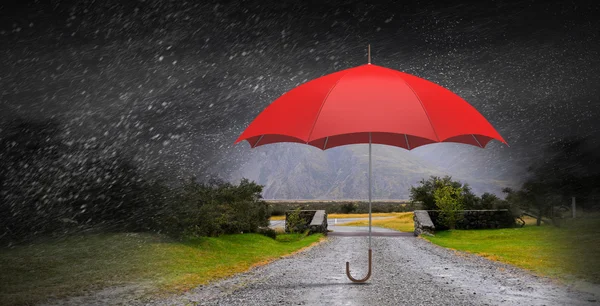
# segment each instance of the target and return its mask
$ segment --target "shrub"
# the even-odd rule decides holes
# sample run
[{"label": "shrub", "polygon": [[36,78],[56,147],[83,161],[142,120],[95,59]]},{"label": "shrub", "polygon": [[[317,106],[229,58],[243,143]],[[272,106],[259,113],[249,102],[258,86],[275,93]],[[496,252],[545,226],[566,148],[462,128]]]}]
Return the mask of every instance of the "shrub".
[{"label": "shrub", "polygon": [[276,239],[277,234],[275,230],[271,228],[267,227],[259,227],[257,231],[259,234],[269,237],[273,239]]},{"label": "shrub", "polygon": [[169,234],[173,236],[214,236],[244,232],[256,232],[258,228],[268,226],[269,211],[267,203],[261,200],[260,192],[262,191],[262,186],[243,178],[238,186],[222,181],[214,181],[207,183],[198,183],[192,178],[183,185],[165,207],[162,228]]},{"label": "shrub", "polygon": [[300,213],[301,209],[297,208],[289,213],[286,218],[286,228],[288,232],[292,233],[296,233],[300,232],[304,229],[302,228],[305,223],[305,221],[302,217]]},{"label": "shrub", "polygon": [[442,178],[435,176],[431,176],[428,180],[422,179],[420,182],[420,186],[410,188],[410,200],[412,204],[421,203],[424,210],[433,210],[437,209],[434,193],[438,190],[446,186],[461,190],[461,204],[463,204],[464,209],[477,209],[480,204],[480,198],[473,194],[468,184],[463,184],[458,181],[453,181],[449,175]]},{"label": "shrub", "polygon": [[463,216],[462,212],[463,208],[464,210],[462,189],[451,186],[445,186],[435,190],[434,195],[435,200],[437,208],[440,210],[440,216],[442,223],[450,228],[451,230],[455,228],[456,223],[461,220]]},{"label": "shrub", "polygon": [[357,210],[358,206],[356,203],[349,202],[341,205],[341,212],[345,214],[347,214],[355,212]]},{"label": "shrub", "polygon": [[480,207],[478,208],[483,209],[499,209],[506,208],[507,205],[497,196],[493,194],[486,192],[481,195]]}]

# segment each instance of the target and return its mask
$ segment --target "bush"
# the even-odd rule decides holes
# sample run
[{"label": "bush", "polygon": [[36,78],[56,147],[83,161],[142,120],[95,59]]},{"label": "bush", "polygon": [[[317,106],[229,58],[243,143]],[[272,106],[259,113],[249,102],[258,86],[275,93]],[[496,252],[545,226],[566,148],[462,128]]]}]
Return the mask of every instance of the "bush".
[{"label": "bush", "polygon": [[267,203],[261,200],[262,186],[243,178],[238,186],[221,181],[213,181],[206,184],[197,183],[194,179],[189,179],[169,202],[164,209],[162,228],[169,234],[173,236],[214,236],[244,232],[256,232],[258,228],[268,226],[269,211]]},{"label": "bush", "polygon": [[480,204],[480,209],[509,209],[509,204],[504,201],[494,194],[489,193],[485,192],[487,193],[482,194]]},{"label": "bush", "polygon": [[463,184],[458,181],[453,181],[449,175],[442,178],[435,176],[431,176],[428,180],[422,179],[420,182],[420,186],[410,188],[410,200],[412,204],[421,203],[424,210],[433,210],[437,209],[434,192],[446,186],[461,190],[461,203],[465,209],[480,209],[480,198],[473,194],[468,184]]},{"label": "bush", "polygon": [[276,239],[277,234],[275,230],[271,228],[267,227],[259,227],[257,231],[259,234],[269,237],[273,239]]},{"label": "bush", "polygon": [[286,217],[286,230],[290,233],[297,233],[302,231],[305,224],[306,223],[304,219],[301,215],[301,210],[302,209],[298,208],[289,213]]},{"label": "bush", "polygon": [[356,203],[346,203],[341,205],[341,212],[345,214],[353,213],[357,210],[358,206]]},{"label": "bush", "polygon": [[442,186],[444,187],[435,190],[434,195],[435,200],[437,208],[440,210],[440,217],[443,225],[448,226],[451,230],[455,228],[456,223],[458,222],[463,218],[463,214],[462,210],[464,210],[462,189],[451,186]]},{"label": "bush", "polygon": [[269,209],[271,217],[272,216],[281,216],[285,215],[286,209],[280,205],[269,204]]}]

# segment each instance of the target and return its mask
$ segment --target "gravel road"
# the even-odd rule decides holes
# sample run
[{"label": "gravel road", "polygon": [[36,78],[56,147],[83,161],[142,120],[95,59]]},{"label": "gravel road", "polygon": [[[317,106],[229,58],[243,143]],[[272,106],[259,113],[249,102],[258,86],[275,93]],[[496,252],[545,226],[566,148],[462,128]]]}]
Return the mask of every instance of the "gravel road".
[{"label": "gravel road", "polygon": [[595,287],[582,291],[560,285],[510,266],[490,261],[483,258],[445,249],[415,237],[373,237],[373,272],[370,280],[363,284],[350,283],[345,274],[345,262],[350,261],[354,277],[361,278],[366,274],[368,237],[342,237],[330,236],[326,241],[306,251],[276,261],[243,274],[206,286],[202,286],[182,295],[152,302],[146,305],[600,305],[600,296]]}]

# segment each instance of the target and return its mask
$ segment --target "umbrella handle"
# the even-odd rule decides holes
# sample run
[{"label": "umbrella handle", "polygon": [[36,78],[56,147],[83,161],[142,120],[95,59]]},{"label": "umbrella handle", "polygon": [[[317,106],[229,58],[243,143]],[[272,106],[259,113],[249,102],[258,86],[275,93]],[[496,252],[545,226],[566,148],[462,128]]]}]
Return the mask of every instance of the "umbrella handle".
[{"label": "umbrella handle", "polygon": [[357,279],[353,278],[350,272],[349,263],[350,262],[346,262],[346,273],[348,278],[353,282],[357,283],[361,283],[365,282],[369,279],[371,275],[372,261],[372,251],[370,248],[368,251],[368,272],[366,276],[362,279]]}]

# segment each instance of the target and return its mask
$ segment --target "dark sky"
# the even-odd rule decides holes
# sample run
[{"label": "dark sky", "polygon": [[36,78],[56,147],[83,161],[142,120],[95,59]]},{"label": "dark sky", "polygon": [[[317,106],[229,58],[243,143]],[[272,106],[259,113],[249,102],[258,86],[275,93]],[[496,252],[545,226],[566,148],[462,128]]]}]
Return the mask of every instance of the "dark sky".
[{"label": "dark sky", "polygon": [[53,117],[63,123],[68,136],[81,141],[92,139],[110,148],[134,151],[145,164],[166,166],[173,174],[181,175],[208,170],[225,172],[243,162],[249,150],[247,145],[230,146],[239,134],[262,109],[284,92],[305,81],[336,71],[366,63],[366,44],[372,44],[373,63],[410,73],[437,83],[456,92],[479,110],[511,145],[510,149],[495,142],[483,150],[452,145],[418,149],[413,152],[435,163],[451,167],[469,166],[483,175],[519,180],[526,165],[539,158],[545,145],[560,138],[577,135],[598,141],[600,128],[600,54],[598,4],[567,1],[493,1],[428,3],[416,1],[392,1],[375,5],[357,1],[86,1],[1,1],[0,13],[0,121],[7,122],[17,117],[41,119]]}]

